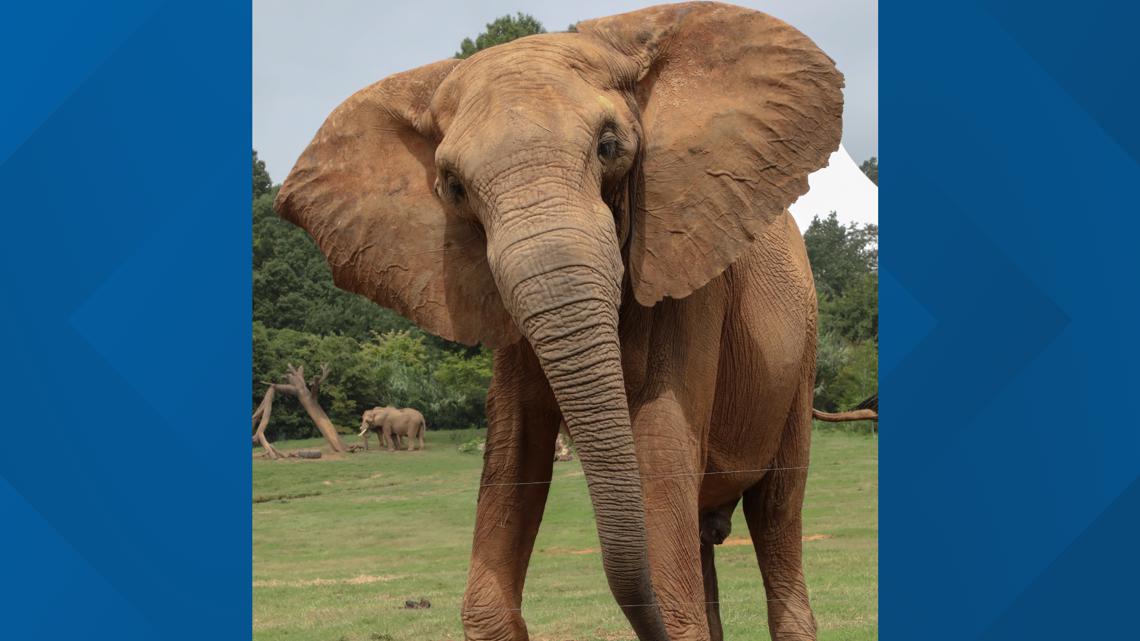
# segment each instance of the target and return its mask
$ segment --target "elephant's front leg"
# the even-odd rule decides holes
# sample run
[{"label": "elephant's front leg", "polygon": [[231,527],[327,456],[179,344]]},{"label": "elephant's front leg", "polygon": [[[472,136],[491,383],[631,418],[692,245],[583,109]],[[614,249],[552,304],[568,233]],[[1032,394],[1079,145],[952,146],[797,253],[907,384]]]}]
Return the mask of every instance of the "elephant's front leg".
[{"label": "elephant's front leg", "polygon": [[529,347],[523,343],[496,352],[493,378],[487,400],[488,430],[477,512],[471,563],[462,614],[465,636],[468,641],[521,641],[529,638],[521,613],[522,594],[526,571],[543,512],[552,472],[552,455],[560,417],[552,395]]},{"label": "elephant's front leg", "polygon": [[[644,378],[635,381],[629,398],[636,451],[642,477],[652,579],[670,641],[710,641],[699,532],[699,500],[704,474],[709,427],[715,395],[726,296],[718,287],[705,287],[682,302],[664,303],[653,309],[653,329],[641,350],[631,345],[630,364],[636,363],[635,354],[645,359]],[[631,316],[629,337],[635,338],[640,324]]]},{"label": "elephant's front leg", "polygon": [[663,395],[636,408],[633,423],[638,457],[642,472],[652,578],[671,641],[709,641],[709,635],[699,530],[698,505],[702,466],[700,436],[693,433],[679,404],[671,395]]}]

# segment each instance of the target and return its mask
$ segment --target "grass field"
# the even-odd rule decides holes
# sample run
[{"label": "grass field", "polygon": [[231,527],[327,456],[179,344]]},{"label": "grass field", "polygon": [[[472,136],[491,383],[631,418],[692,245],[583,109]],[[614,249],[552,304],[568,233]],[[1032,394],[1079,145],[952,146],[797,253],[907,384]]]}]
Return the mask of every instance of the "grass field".
[{"label": "grass field", "polygon": [[[434,641],[463,639],[459,611],[469,557],[482,455],[460,453],[456,447],[477,432],[428,432],[426,452],[367,452],[316,461],[253,459],[253,638],[258,640],[375,641]],[[805,510],[804,551],[807,579],[822,641],[877,639],[877,443],[871,435],[826,429],[816,429]],[[533,640],[540,641],[613,641],[633,638],[606,587],[586,487],[578,462],[556,463],[550,497],[528,574],[523,610]],[[716,550],[725,638],[734,641],[768,640],[762,585],[741,511],[737,510],[730,539]],[[320,440],[279,442],[282,450],[321,446]],[[404,610],[405,599],[429,598],[431,609]]]}]

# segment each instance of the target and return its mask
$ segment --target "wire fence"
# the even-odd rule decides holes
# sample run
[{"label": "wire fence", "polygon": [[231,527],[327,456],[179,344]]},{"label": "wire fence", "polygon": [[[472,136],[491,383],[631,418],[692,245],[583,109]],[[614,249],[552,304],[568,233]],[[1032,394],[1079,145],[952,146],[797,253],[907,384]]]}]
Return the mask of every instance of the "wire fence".
[{"label": "wire fence", "polygon": [[[722,583],[721,597],[714,600],[702,600],[628,604],[621,606],[609,599],[602,599],[603,604],[586,602],[608,594],[598,560],[581,566],[580,573],[592,572],[597,574],[597,592],[566,594],[525,592],[523,607],[463,606],[462,585],[448,588],[444,594],[437,593],[430,614],[432,619],[442,617],[460,621],[464,612],[486,614],[497,612],[514,615],[537,614],[539,619],[572,612],[576,621],[587,612],[595,612],[596,625],[621,627],[624,620],[622,610],[657,607],[677,611],[702,611],[712,604],[720,608],[720,618],[726,631],[733,626],[744,626],[748,629],[768,629],[768,605],[798,601],[803,599],[766,598],[758,570],[754,565],[755,579],[747,596],[727,595]],[[808,576],[808,599],[815,612],[820,629],[842,627],[866,630],[866,636],[846,637],[877,639],[878,584],[877,579],[877,506],[878,446],[877,431],[872,431],[868,443],[869,451],[865,461],[847,461],[867,464],[866,493],[867,528],[872,532],[872,544],[867,554],[867,603],[862,607],[845,596],[842,603],[831,604],[821,601],[827,594],[836,595],[837,591],[829,587],[821,591],[813,588],[812,577]],[[800,466],[777,466],[703,472],[642,475],[643,480],[702,476],[751,475],[810,470],[810,465]],[[464,494],[484,488],[518,485],[544,485],[587,482],[581,471],[559,474],[557,466],[551,480],[512,482],[474,483],[450,490]],[[548,552],[536,547],[531,558],[531,568]],[[821,606],[829,606],[835,614],[820,617]],[[744,545],[738,535],[732,542],[736,545]],[[598,637],[608,639],[624,638],[619,635]],[[718,553],[718,567],[725,557]],[[597,555],[597,549],[582,551]],[[426,522],[431,520],[431,515],[423,515]],[[456,574],[452,569],[447,574],[453,578]],[[255,616],[255,639],[258,620]],[[536,636],[543,639],[560,637]],[[805,558],[812,553],[805,550]],[[392,636],[397,641],[404,637]],[[810,481],[808,492],[811,497]]]}]

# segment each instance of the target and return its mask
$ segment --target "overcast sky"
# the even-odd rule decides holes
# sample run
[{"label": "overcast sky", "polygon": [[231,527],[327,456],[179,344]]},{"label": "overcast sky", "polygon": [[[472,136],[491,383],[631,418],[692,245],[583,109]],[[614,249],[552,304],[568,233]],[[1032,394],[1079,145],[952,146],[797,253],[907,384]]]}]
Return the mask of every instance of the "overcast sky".
[{"label": "overcast sky", "polygon": [[[626,12],[655,4],[652,0],[576,0],[569,2],[545,2],[534,0],[422,0],[383,2],[375,0],[253,0],[253,145],[276,183],[281,181],[330,111],[356,90],[391,74],[455,55],[463,38],[476,36],[496,17],[521,11],[535,16],[549,31],[560,31],[581,20]],[[877,0],[739,0],[733,4],[759,9],[792,24],[810,37],[835,60],[846,78],[843,145],[857,162],[877,154]]]}]

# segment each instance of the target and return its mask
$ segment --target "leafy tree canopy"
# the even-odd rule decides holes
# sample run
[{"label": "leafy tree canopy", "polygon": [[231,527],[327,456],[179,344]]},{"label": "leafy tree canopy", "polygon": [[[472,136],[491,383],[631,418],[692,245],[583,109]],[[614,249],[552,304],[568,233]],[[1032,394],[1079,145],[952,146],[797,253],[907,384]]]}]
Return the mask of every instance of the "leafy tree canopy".
[{"label": "leafy tree canopy", "polygon": [[877,157],[872,156],[870,159],[864,161],[860,166],[860,168],[863,172],[874,184],[878,185],[878,172]]},{"label": "leafy tree canopy", "polygon": [[273,186],[266,168],[264,161],[259,160],[257,151],[253,150],[252,154],[253,162],[253,198],[255,201],[258,197],[268,193]]},{"label": "leafy tree canopy", "polygon": [[475,39],[465,38],[460,45],[460,51],[455,54],[455,58],[464,59],[479,51],[523,37],[547,32],[537,19],[530,15],[519,12],[515,16],[505,15],[486,25],[486,30],[478,35]]},{"label": "leafy tree canopy", "polygon": [[833,212],[824,218],[815,217],[803,235],[816,285],[819,307],[817,365],[815,407],[830,411],[850,408],[877,390],[878,276],[878,225],[841,225]]},{"label": "leafy tree canopy", "polygon": [[823,295],[831,297],[842,295],[862,274],[877,270],[877,225],[858,226],[854,224],[847,226],[840,224],[834,211],[825,218],[815,217],[803,235],[814,276],[817,290]]}]

